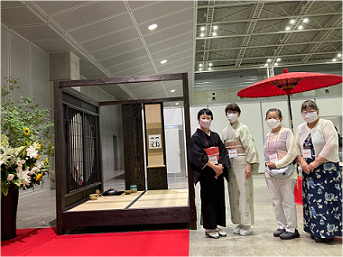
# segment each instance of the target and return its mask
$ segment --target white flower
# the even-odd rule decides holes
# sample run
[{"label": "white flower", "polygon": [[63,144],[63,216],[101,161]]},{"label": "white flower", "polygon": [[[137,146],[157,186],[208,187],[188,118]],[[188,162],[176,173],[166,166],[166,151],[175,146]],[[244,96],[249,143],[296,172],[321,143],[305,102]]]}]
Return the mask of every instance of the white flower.
[{"label": "white flower", "polygon": [[29,173],[29,175],[31,175],[37,170],[39,169],[36,167],[34,167],[34,169],[33,167]]},{"label": "white flower", "polygon": [[25,185],[29,185],[30,183],[30,179],[31,179],[29,175],[28,174],[29,171],[28,168],[27,169],[23,171],[22,169],[17,173],[19,182],[25,186]]},{"label": "white flower", "polygon": [[26,161],[19,158],[16,160],[17,167],[18,166],[22,166]]},{"label": "white flower", "polygon": [[9,174],[7,178],[8,182],[9,181],[13,180],[14,176],[14,174]]},{"label": "white flower", "polygon": [[17,172],[19,173],[23,172],[22,167],[23,166],[18,166],[16,169]]},{"label": "white flower", "polygon": [[39,169],[41,169],[43,167],[44,163],[44,162],[38,159],[39,160],[36,160],[35,166]]},{"label": "white flower", "polygon": [[26,149],[27,154],[26,155],[32,158],[36,158],[38,154],[38,150],[32,146],[30,146],[30,147]]}]

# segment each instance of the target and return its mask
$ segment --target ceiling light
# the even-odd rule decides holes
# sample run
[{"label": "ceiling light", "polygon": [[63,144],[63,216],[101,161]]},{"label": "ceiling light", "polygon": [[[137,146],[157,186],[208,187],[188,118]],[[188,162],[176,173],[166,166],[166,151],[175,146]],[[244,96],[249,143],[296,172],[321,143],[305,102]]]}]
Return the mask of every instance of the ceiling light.
[{"label": "ceiling light", "polygon": [[292,24],[296,23],[295,22],[295,19],[291,19],[290,22]]},{"label": "ceiling light", "polygon": [[202,67],[203,65],[204,64],[199,64],[199,67]]},{"label": "ceiling light", "polygon": [[199,68],[199,71],[202,71],[202,68]]},{"label": "ceiling light", "polygon": [[210,66],[208,69],[209,71],[213,69],[211,68]]},{"label": "ceiling light", "polygon": [[281,62],[281,58],[277,58],[278,63],[280,60]]},{"label": "ceiling light", "polygon": [[212,66],[212,63],[210,63],[207,65]]},{"label": "ceiling light", "polygon": [[205,27],[201,27],[201,31],[204,31],[205,29]]},{"label": "ceiling light", "polygon": [[278,66],[278,65],[277,61],[275,64],[274,62],[274,66]]},{"label": "ceiling light", "polygon": [[304,18],[303,22],[306,23],[310,20],[308,18]]},{"label": "ceiling light", "polygon": [[170,91],[173,92],[171,93],[175,92],[175,89],[174,89]]},{"label": "ceiling light", "polygon": [[175,102],[175,105],[179,105],[178,101],[176,104]]},{"label": "ceiling light", "polygon": [[153,24],[148,27],[149,30],[153,30],[157,28],[158,25],[157,24]]},{"label": "ceiling light", "polygon": [[286,28],[286,30],[290,30],[291,29],[288,25]]},{"label": "ceiling light", "polygon": [[337,57],[341,57],[343,55],[339,53],[338,55],[337,53]]},{"label": "ceiling light", "polygon": [[300,25],[299,24],[298,29],[303,29],[303,27],[304,26]]},{"label": "ceiling light", "polygon": [[214,31],[212,35],[215,36],[218,34],[215,32]]},{"label": "ceiling light", "polygon": [[335,58],[333,58],[332,61],[335,62],[338,60]]},{"label": "ceiling light", "polygon": [[267,62],[271,62],[271,59],[267,59]]},{"label": "ceiling light", "polygon": [[266,62],[264,66],[268,66],[268,62],[267,64]]},{"label": "ceiling light", "polygon": [[163,64],[167,63],[167,62],[166,58],[165,60],[163,60],[159,63]]},{"label": "ceiling light", "polygon": [[215,24],[213,27],[214,30],[217,30],[218,28],[217,24],[216,26]]},{"label": "ceiling light", "polygon": [[202,33],[201,32],[200,37],[204,37],[205,35],[206,34]]}]

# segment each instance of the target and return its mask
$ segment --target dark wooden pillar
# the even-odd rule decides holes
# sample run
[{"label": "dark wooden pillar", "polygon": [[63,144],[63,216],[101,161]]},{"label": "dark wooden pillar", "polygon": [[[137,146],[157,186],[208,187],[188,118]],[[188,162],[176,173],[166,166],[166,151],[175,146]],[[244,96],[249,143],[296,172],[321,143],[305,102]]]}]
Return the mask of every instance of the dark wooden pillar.
[{"label": "dark wooden pillar", "polygon": [[137,185],[137,190],[145,190],[145,174],[144,163],[143,140],[142,115],[141,114],[141,104],[127,104],[122,106],[122,118],[123,130],[124,152],[125,176],[125,189],[128,190],[130,189],[130,185]]}]

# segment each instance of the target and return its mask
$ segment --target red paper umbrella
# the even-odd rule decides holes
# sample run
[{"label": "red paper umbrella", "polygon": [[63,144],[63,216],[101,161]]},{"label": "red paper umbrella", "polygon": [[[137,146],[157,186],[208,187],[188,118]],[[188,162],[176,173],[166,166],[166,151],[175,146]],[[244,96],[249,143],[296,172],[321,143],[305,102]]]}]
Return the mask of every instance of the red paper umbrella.
[{"label": "red paper umbrella", "polygon": [[288,102],[289,110],[291,121],[291,128],[293,132],[293,121],[292,117],[290,99],[290,95],[293,94],[312,90],[330,86],[341,83],[342,81],[342,76],[320,73],[296,72],[288,73],[288,69],[284,69],[284,73],[275,76],[258,82],[239,91],[237,95],[241,97],[253,98],[262,97],[268,97],[282,95],[288,95]]}]

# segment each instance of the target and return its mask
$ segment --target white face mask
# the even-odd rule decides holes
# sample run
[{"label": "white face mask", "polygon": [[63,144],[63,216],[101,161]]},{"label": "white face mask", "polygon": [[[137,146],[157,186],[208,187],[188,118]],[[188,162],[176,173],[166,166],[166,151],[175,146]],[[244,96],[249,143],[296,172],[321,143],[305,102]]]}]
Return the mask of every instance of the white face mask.
[{"label": "white face mask", "polygon": [[318,119],[318,115],[316,111],[310,111],[312,112],[302,113],[302,117],[306,122],[311,123]]},{"label": "white face mask", "polygon": [[229,113],[228,112],[227,117],[230,122],[234,122],[237,121],[238,115],[237,113]]},{"label": "white face mask", "polygon": [[205,128],[209,128],[211,125],[211,121],[206,119],[203,119],[202,121],[201,119],[199,123],[201,127]]},{"label": "white face mask", "polygon": [[270,119],[266,120],[267,125],[272,129],[274,129],[278,127],[279,125],[280,127],[280,122],[281,124],[280,120],[273,119]]}]

